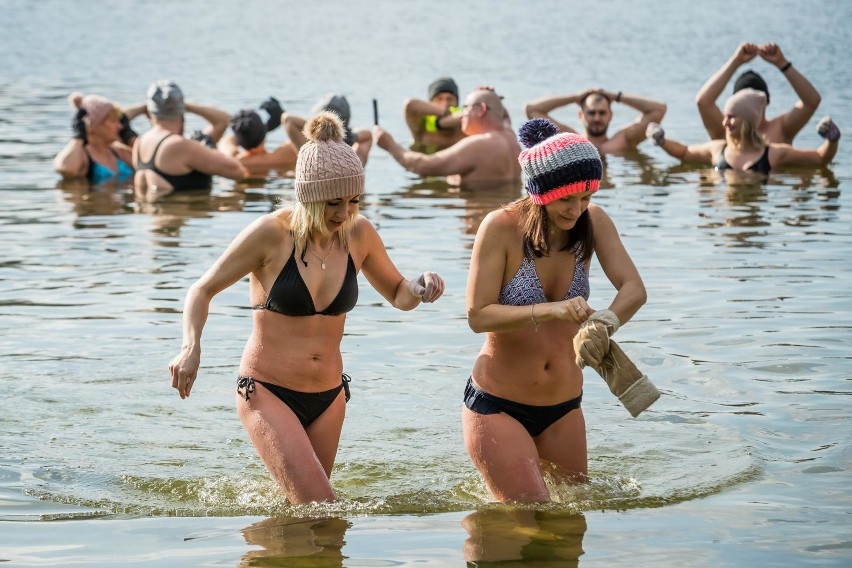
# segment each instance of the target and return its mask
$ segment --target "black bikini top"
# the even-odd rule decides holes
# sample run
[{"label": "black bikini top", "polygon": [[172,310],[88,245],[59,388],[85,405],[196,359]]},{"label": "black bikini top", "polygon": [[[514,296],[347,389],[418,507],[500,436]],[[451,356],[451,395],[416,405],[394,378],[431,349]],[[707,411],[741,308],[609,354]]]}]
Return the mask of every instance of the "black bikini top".
[{"label": "black bikini top", "polygon": [[212,175],[197,170],[193,170],[184,174],[169,174],[162,171],[154,164],[161,145],[169,137],[178,134],[172,133],[162,138],[157,144],[151,157],[148,161],[141,160],[141,145],[137,145],[136,153],[137,165],[137,170],[150,170],[159,175],[171,185],[174,191],[206,189],[211,189],[212,185]]},{"label": "black bikini top", "polygon": [[332,302],[323,311],[317,311],[312,297],[298,269],[294,244],[293,252],[272,286],[269,292],[265,303],[252,309],[264,309],[290,316],[339,315],[352,310],[357,303],[358,293],[357,273],[351,255],[348,255],[347,269],[340,290]]}]

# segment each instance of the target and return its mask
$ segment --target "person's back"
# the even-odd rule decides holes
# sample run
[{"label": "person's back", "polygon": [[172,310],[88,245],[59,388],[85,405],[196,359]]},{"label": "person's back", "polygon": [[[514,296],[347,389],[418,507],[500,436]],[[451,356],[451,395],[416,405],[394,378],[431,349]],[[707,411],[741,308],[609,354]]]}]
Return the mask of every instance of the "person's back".
[{"label": "person's back", "polygon": [[137,139],[133,154],[135,171],[134,188],[138,197],[151,201],[176,191],[206,189],[211,188],[213,175],[219,175],[233,179],[246,178],[247,172],[238,162],[201,143],[183,138],[184,122],[184,112],[191,112],[205,118],[211,124],[201,136],[210,140],[214,146],[227,127],[228,115],[224,111],[206,106],[185,103],[180,89],[173,81],[161,80],[153,83],[149,86],[147,107],[152,123],[152,128]]}]

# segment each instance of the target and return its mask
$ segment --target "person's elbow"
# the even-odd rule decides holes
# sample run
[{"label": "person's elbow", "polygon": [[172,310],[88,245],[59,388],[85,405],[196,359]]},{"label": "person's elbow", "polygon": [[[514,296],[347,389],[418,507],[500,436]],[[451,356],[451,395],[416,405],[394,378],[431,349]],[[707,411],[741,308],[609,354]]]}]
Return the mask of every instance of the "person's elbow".
[{"label": "person's elbow", "polygon": [[487,331],[485,324],[481,315],[481,311],[474,308],[467,308],[467,318],[468,324],[471,330],[475,333],[483,333]]},{"label": "person's elbow", "polygon": [[536,106],[531,103],[525,103],[523,107],[523,111],[527,119],[540,118],[544,116],[538,109]]},{"label": "person's elbow", "polygon": [[667,103],[658,103],[658,107],[652,112],[652,121],[655,122],[661,123],[667,111]]}]

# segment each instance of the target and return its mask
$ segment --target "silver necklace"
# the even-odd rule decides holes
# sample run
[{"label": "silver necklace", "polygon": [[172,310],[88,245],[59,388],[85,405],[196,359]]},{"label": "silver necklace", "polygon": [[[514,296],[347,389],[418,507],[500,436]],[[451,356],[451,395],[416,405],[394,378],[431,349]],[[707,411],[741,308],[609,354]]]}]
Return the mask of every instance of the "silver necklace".
[{"label": "silver necklace", "polygon": [[318,259],[321,263],[321,269],[324,270],[326,269],[326,265],[325,261],[330,255],[333,250],[335,241],[333,239],[328,251],[324,257],[320,257],[311,247],[310,245],[306,243],[306,247],[308,251]]}]

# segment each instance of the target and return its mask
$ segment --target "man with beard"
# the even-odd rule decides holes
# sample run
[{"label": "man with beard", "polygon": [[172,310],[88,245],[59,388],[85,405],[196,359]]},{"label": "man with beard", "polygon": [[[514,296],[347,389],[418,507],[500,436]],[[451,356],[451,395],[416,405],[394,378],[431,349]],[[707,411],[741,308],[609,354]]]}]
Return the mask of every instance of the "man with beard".
[{"label": "man with beard", "polygon": [[[621,154],[634,149],[645,137],[645,130],[651,122],[660,122],[665,114],[667,107],[664,103],[635,95],[625,94],[620,91],[612,92],[599,88],[595,88],[572,94],[547,97],[524,104],[525,113],[528,118],[544,118],[554,123],[564,132],[579,133],[574,129],[550,116],[551,112],[558,108],[577,103],[581,107],[578,115],[585,129],[585,136],[598,150],[601,154]],[[641,114],[635,121],[619,129],[610,137],[607,132],[613,117],[612,102],[620,103],[638,110]]]}]

